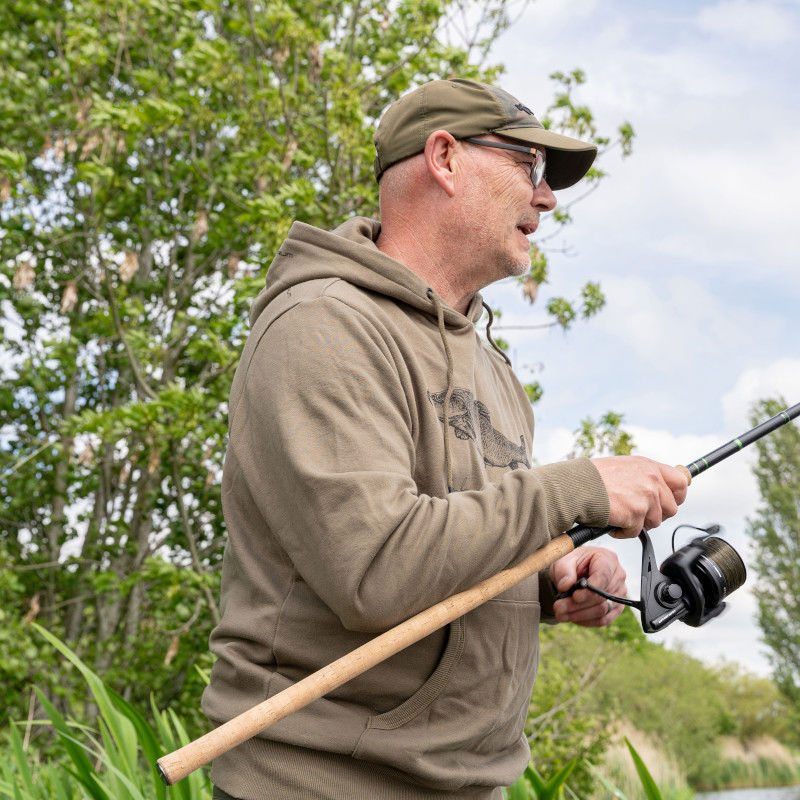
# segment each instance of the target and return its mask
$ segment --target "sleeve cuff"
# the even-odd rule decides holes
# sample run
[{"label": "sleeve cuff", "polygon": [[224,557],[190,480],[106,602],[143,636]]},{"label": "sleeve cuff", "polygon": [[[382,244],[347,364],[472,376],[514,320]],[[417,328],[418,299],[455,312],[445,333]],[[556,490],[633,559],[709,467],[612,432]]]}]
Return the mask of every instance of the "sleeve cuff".
[{"label": "sleeve cuff", "polygon": [[547,520],[551,538],[561,534],[577,523],[597,527],[602,527],[608,524],[610,508],[608,495],[599,472],[590,459],[581,457],[536,468],[546,495]]}]

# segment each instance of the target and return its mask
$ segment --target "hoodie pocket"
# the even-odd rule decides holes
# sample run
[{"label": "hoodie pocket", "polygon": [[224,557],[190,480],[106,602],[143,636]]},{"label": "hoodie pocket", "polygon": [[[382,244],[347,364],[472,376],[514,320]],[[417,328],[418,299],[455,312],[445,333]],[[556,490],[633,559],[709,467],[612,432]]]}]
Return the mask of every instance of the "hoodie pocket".
[{"label": "hoodie pocket", "polygon": [[465,638],[465,622],[463,616],[449,625],[447,644],[435,669],[418,690],[402,703],[386,712],[370,717],[364,732],[360,738],[353,753],[353,757],[358,757],[366,734],[371,730],[393,730],[409,723],[426,709],[441,693],[449,681],[452,672],[460,660],[464,650]]},{"label": "hoodie pocket", "polygon": [[522,732],[538,661],[538,627],[540,612],[535,586],[527,591],[509,592],[526,598],[504,595],[489,601],[452,625],[444,654],[430,678],[405,702],[385,713],[370,717],[353,752],[353,757],[391,766],[413,776],[417,782],[430,788],[456,791],[466,786],[507,785],[513,782],[530,757],[530,749]]}]

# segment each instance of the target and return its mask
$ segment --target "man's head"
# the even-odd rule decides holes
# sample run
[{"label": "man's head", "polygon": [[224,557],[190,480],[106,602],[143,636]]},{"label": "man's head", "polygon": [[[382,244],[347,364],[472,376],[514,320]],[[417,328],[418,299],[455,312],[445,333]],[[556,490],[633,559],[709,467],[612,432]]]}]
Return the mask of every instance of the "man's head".
[{"label": "man's head", "polygon": [[377,246],[421,275],[454,307],[462,309],[475,292],[492,282],[513,275],[521,275],[530,268],[529,237],[538,227],[540,215],[556,207],[551,185],[561,189],[580,180],[596,156],[595,146],[546,131],[527,108],[505,92],[469,80],[431,82],[401,98],[386,111],[376,133],[376,175],[380,183],[381,231]]},{"label": "man's head", "polygon": [[552,190],[566,188],[580,180],[592,164],[597,152],[595,145],[552,132],[542,127],[530,109],[502,89],[466,79],[432,81],[406,94],[387,109],[380,122],[374,138],[376,148],[375,173],[378,181],[386,169],[396,163],[424,151],[429,134],[441,128],[460,140],[492,134],[510,143],[545,149],[547,160],[546,179]]}]

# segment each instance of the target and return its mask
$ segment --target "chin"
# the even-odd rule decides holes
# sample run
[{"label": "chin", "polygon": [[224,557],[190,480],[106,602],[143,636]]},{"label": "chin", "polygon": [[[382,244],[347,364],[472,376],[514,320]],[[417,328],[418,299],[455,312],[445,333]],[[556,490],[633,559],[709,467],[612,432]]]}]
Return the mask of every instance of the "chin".
[{"label": "chin", "polygon": [[531,269],[531,260],[530,255],[526,253],[526,255],[516,260],[510,264],[509,271],[509,276],[519,277],[526,274]]}]

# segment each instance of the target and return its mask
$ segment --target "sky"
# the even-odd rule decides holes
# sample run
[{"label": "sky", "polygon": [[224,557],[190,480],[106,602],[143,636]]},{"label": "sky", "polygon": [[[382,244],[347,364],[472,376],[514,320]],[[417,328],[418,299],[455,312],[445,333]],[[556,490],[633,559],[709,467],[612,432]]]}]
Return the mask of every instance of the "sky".
[{"label": "sky", "polygon": [[[573,208],[574,224],[550,241],[551,280],[539,295],[575,297],[586,280],[599,280],[608,302],[602,313],[568,331],[506,330],[501,334],[510,344],[515,367],[522,380],[540,380],[546,392],[537,407],[534,455],[541,464],[565,457],[580,420],[612,410],[622,413],[640,454],[671,464],[687,464],[751,427],[749,410],[758,398],[782,395],[788,406],[800,401],[800,283],[797,184],[800,179],[800,81],[800,1],[723,0],[719,2],[591,0],[535,0],[495,45],[492,57],[507,68],[499,83],[542,117],[554,93],[549,73],[582,68],[588,78],[575,97],[592,108],[601,133],[613,133],[620,122],[630,121],[636,133],[633,154],[625,160],[612,150],[598,164],[611,175],[599,189]],[[697,478],[677,516],[652,533],[659,562],[668,555],[671,530],[678,524],[722,523],[725,537],[749,562],[748,520],[760,502],[751,467],[756,454],[752,447]],[[769,665],[755,619],[755,577],[751,574],[721,617],[696,630],[677,622],[653,639],[682,647],[704,661],[732,660],[759,674],[769,674]],[[484,298],[504,313],[498,326],[544,322],[543,300],[528,306],[512,281],[487,288]],[[640,545],[610,541],[629,573],[629,595],[638,597]],[[569,189],[557,195],[563,204],[577,195]],[[554,231],[543,223],[539,237]],[[689,540],[681,531],[679,545]]]}]

